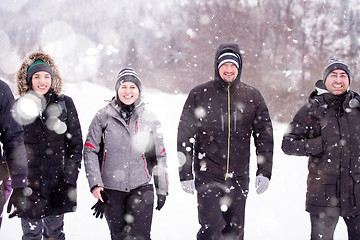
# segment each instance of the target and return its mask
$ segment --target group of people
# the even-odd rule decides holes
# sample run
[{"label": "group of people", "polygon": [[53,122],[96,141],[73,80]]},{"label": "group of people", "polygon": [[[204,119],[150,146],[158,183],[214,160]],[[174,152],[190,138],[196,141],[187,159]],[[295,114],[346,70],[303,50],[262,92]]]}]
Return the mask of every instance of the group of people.
[{"label": "group of people", "polygon": [[0,196],[2,209],[8,200],[7,212],[10,218],[17,216],[21,218],[22,240],[53,239],[64,240],[64,213],[76,211],[77,199],[76,191],[78,175],[83,157],[87,176],[92,194],[98,200],[92,208],[96,217],[106,217],[112,239],[150,239],[150,233],[154,201],[154,187],[157,197],[156,210],[163,208],[168,192],[168,182],[166,172],[166,154],[159,122],[155,115],[148,111],[142,99],[142,87],[141,80],[133,69],[125,68],[119,72],[115,86],[115,96],[110,103],[98,112],[91,123],[85,143],[83,143],[80,121],[72,98],[61,93],[62,87],[62,79],[54,60],[47,54],[41,51],[35,51],[26,56],[16,76],[19,97],[16,101],[8,85],[4,82],[0,81],[0,103],[1,110],[0,123],[2,148]]},{"label": "group of people", "polygon": [[[115,95],[110,102],[96,113],[89,127],[84,145],[81,128],[75,105],[71,97],[61,93],[62,81],[54,60],[48,55],[38,50],[25,58],[17,74],[17,84],[20,97],[15,101],[10,88],[0,80],[0,124],[2,149],[0,171],[0,211],[7,202],[9,217],[20,216],[24,240],[37,239],[64,239],[64,213],[76,211],[76,184],[81,163],[83,158],[90,190],[97,201],[92,208],[95,217],[106,218],[112,240],[125,239],[151,239],[150,233],[154,208],[160,210],[164,206],[168,193],[167,158],[160,122],[143,101],[142,82],[134,69],[126,67],[118,73],[115,85]],[[200,240],[233,240],[244,239],[245,208],[249,187],[249,168],[251,139],[253,138],[257,157],[257,169],[255,183],[256,191],[259,195],[267,190],[272,173],[273,151],[273,130],[269,112],[264,99],[257,89],[241,81],[243,61],[239,46],[233,42],[219,45],[215,54],[214,65],[214,79],[193,88],[185,101],[179,121],[177,143],[180,182],[183,190],[191,194],[197,193],[199,229],[196,238]],[[317,81],[308,103],[299,110],[283,136],[282,149],[286,154],[309,157],[306,202],[306,210],[310,213],[311,239],[332,239],[339,217],[343,217],[348,229],[348,239],[360,239],[360,121],[360,96],[350,88],[350,71],[347,64],[332,58],[324,71],[322,80]],[[35,113],[29,111],[27,103],[31,100],[36,106]]]}]

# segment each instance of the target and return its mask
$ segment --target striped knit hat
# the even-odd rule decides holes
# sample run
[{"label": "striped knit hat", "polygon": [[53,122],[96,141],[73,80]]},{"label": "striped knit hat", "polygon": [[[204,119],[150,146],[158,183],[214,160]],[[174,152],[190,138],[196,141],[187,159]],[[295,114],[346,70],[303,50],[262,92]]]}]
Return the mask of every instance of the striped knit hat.
[{"label": "striped knit hat", "polygon": [[217,62],[218,64],[218,68],[220,68],[223,64],[228,63],[233,63],[239,70],[241,63],[241,61],[239,57],[236,53],[229,51],[228,51],[219,55]]},{"label": "striped knit hat", "polygon": [[348,66],[344,63],[335,59],[336,58],[331,58],[329,61],[329,62],[324,71],[323,75],[323,79],[324,85],[326,80],[326,79],[329,74],[335,70],[340,69],[346,72],[347,75],[349,79],[349,85],[350,83],[350,70]]},{"label": "striped knit hat", "polygon": [[26,81],[29,86],[30,86],[31,80],[33,75],[38,72],[41,71],[43,71],[48,72],[53,78],[53,73],[51,67],[46,63],[40,60],[36,60],[31,64],[27,70],[27,76]]},{"label": "striped knit hat", "polygon": [[138,88],[139,89],[139,93],[141,93],[142,87],[141,81],[136,72],[131,68],[124,68],[118,73],[116,85],[115,84],[116,97],[117,99],[117,93],[120,86],[122,84],[125,82],[131,82],[135,84]]}]

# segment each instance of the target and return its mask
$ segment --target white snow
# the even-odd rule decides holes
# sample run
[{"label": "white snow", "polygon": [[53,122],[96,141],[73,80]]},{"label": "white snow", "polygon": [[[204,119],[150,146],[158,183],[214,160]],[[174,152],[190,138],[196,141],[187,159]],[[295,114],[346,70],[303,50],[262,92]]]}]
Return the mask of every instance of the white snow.
[{"label": "white snow", "polygon": [[[287,239],[298,240],[310,239],[310,223],[309,216],[305,209],[305,200],[307,169],[307,159],[303,157],[294,157],[285,155],[281,150],[281,139],[288,124],[274,123],[274,135],[275,139],[273,173],[269,188],[261,195],[257,195],[255,189],[256,156],[253,147],[251,156],[250,189],[246,207],[245,230],[245,239],[250,240],[256,239],[277,240]],[[196,195],[191,195],[182,191],[178,176],[177,167],[178,163],[176,151],[176,138],[178,121],[186,95],[169,94],[148,89],[144,89],[144,93],[161,120],[164,130],[164,138],[168,156],[169,192],[165,205],[161,211],[154,210],[152,233],[152,240],[195,240],[198,229]],[[93,217],[90,208],[96,201],[90,192],[84,170],[83,165],[78,180],[78,208],[76,212],[65,214],[65,232],[67,240],[80,240],[84,239],[95,240],[110,239],[109,231],[105,219],[97,219]],[[65,84],[65,93],[73,98],[78,111],[82,127],[83,135],[85,140],[88,126],[97,110],[106,104],[109,99],[114,95],[114,91],[86,82]],[[22,232],[19,218],[9,219],[5,209],[0,236],[1,240],[16,240],[21,239]],[[345,224],[341,218],[338,224],[334,238],[336,240],[347,239],[347,233]]]}]

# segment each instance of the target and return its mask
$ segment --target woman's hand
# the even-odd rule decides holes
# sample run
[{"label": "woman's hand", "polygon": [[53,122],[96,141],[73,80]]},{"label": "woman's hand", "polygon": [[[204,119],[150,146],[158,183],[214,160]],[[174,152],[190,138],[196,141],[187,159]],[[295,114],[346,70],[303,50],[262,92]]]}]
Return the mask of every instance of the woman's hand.
[{"label": "woman's hand", "polygon": [[92,192],[93,196],[97,199],[98,199],[102,202],[104,202],[103,198],[102,197],[100,192],[105,190],[104,189],[103,187],[96,187]]}]

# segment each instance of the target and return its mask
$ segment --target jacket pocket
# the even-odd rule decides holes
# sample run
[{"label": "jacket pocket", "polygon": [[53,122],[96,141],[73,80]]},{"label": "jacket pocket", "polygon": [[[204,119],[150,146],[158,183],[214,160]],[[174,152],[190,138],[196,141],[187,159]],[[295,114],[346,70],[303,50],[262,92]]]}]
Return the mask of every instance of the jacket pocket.
[{"label": "jacket pocket", "polygon": [[101,176],[103,176],[105,166],[107,154],[107,150],[105,148],[104,151],[102,155],[100,156],[99,157],[99,164],[101,172]]},{"label": "jacket pocket", "polygon": [[148,171],[148,166],[147,161],[144,155],[145,154],[142,154],[142,158],[144,165],[144,170],[148,179],[150,179],[150,175]]},{"label": "jacket pocket", "polygon": [[355,204],[356,206],[360,206],[360,174],[356,175],[353,175],[351,176],[353,180],[353,193],[352,193],[355,199]]},{"label": "jacket pocket", "polygon": [[326,207],[335,207],[339,205],[338,194],[337,181],[338,177],[336,175],[324,176],[313,175],[309,175],[307,183],[307,196],[306,198],[308,203],[312,205]]}]

